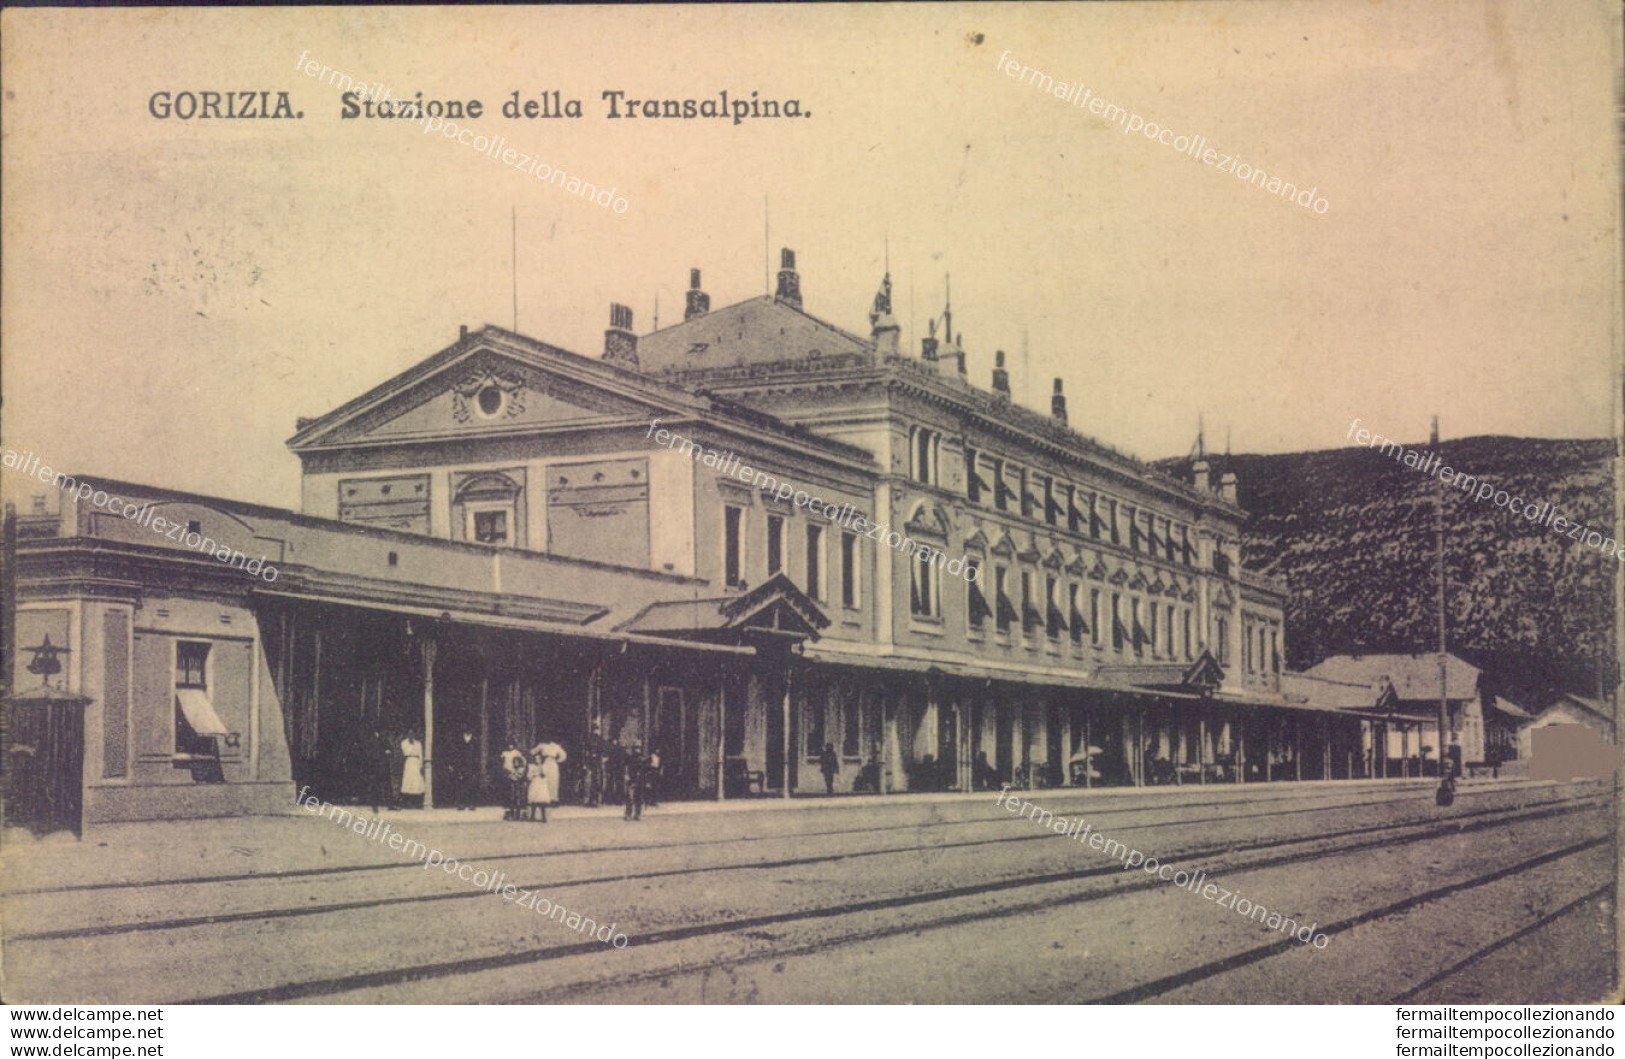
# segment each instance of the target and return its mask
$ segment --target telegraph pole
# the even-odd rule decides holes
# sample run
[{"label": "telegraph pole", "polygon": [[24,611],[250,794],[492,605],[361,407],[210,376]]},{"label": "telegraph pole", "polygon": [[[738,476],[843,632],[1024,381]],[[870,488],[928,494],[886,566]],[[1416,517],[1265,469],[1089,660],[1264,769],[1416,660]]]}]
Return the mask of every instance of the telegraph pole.
[{"label": "telegraph pole", "polygon": [[[1443,479],[1435,475],[1436,488],[1434,510],[1438,677],[1439,684],[1438,725],[1438,749],[1437,756],[1440,780],[1444,782],[1448,723],[1446,632],[1446,594],[1443,521],[1444,489]],[[1432,420],[1431,445],[1436,458],[1439,445],[1439,420],[1436,414]]]}]

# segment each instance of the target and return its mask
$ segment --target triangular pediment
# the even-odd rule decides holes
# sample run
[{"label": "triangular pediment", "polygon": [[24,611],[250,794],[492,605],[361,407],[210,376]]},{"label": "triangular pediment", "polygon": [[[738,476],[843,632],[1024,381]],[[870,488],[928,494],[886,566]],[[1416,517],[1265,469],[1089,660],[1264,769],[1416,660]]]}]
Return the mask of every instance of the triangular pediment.
[{"label": "triangular pediment", "polygon": [[753,589],[728,601],[720,609],[727,628],[769,630],[799,638],[817,640],[821,631],[829,626],[830,620],[810,597],[803,592],[781,572]]},{"label": "triangular pediment", "polygon": [[1214,655],[1205,648],[1184,673],[1182,682],[1185,686],[1205,690],[1213,690],[1222,685],[1224,678],[1224,671],[1222,666]]},{"label": "triangular pediment", "polygon": [[648,405],[611,394],[581,381],[561,377],[530,366],[517,364],[495,352],[481,350],[457,366],[423,380],[368,415],[362,416],[331,436],[330,441],[401,440],[508,431],[524,427],[580,426],[595,420],[647,415],[653,411]]},{"label": "triangular pediment", "polygon": [[597,359],[582,356],[492,328],[463,339],[314,422],[304,423],[289,445],[297,450],[374,442],[417,442],[555,428],[577,429],[597,423],[646,420],[692,403],[689,396],[675,393],[670,401],[663,400],[665,387]]}]

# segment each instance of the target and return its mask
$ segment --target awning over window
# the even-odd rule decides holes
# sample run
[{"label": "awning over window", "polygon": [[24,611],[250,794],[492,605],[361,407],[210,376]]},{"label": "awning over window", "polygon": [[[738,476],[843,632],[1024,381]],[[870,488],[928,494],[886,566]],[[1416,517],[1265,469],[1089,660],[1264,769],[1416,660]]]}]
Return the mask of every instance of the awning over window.
[{"label": "awning over window", "polygon": [[206,692],[195,688],[183,688],[176,691],[177,700],[188,723],[198,736],[223,736],[231,734],[216,713]]}]

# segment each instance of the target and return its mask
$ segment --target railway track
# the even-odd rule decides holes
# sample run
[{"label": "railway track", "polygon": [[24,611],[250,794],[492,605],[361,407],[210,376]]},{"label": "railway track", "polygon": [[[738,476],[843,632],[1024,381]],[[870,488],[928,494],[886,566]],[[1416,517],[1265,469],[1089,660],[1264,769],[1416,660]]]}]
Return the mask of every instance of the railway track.
[{"label": "railway track", "polygon": [[[1003,815],[897,824],[800,831],[779,831],[761,834],[649,843],[614,844],[543,850],[506,850],[460,856],[459,861],[495,862],[628,852],[649,852],[683,848],[781,841],[797,838],[836,837],[920,830],[925,827],[969,827],[1016,820]],[[1327,811],[1331,809],[1369,807],[1416,803],[1420,786],[1390,796],[1342,801],[1349,796],[1361,797],[1366,792],[1348,790],[1317,792],[1313,797],[1327,802],[1303,807],[1302,791],[1253,798],[1240,795],[1226,798],[1122,806],[1106,804],[1088,806],[1091,818],[1228,806],[1293,802],[1301,808],[1238,815],[1228,814],[1180,822],[1202,823]],[[148,880],[123,880],[0,890],[0,898],[22,897],[113,890],[343,876],[353,874],[422,868],[417,861],[319,867],[270,872],[231,873]],[[1547,782],[1523,782],[1459,791],[1458,799],[1554,788]],[[1090,794],[1072,788],[1044,792],[1054,804],[1067,803],[1067,812],[1078,812],[1074,802],[1087,800]],[[942,803],[950,810],[981,807],[979,802]]]},{"label": "railway track", "polygon": [[[613,980],[620,986],[821,952],[887,937],[938,930],[1169,886],[1163,880],[1127,876],[1114,864],[859,901],[852,901],[792,911],[705,922],[629,935],[629,948],[649,949],[696,938],[735,935],[812,920],[836,923],[844,917],[909,908],[926,908],[985,894],[1029,892],[1031,899],[993,908],[846,932],[802,945],[653,969],[632,975],[617,974]],[[1296,865],[1379,847],[1390,848],[1520,823],[1577,814],[1607,804],[1603,796],[1554,799],[1537,806],[1495,808],[1426,821],[1405,821],[1307,836],[1181,850],[1163,859],[1164,863],[1204,867],[1216,873],[1252,871]],[[335,997],[355,991],[449,978],[597,953],[606,956],[610,951],[596,941],[534,948],[355,974],[330,976],[191,999],[194,1003],[261,1003]],[[1608,839],[1596,837],[1341,920],[1320,932],[1339,932],[1456,892],[1483,885],[1596,847]],[[1097,999],[1101,1003],[1146,999],[1275,955],[1297,945],[1289,940],[1259,947]],[[527,999],[564,1002],[598,986],[596,982],[584,981],[536,992]],[[1038,894],[1037,890],[1086,884],[1082,891]],[[1088,885],[1107,875],[1122,881],[1106,886]]]},{"label": "railway track", "polygon": [[[832,853],[765,860],[749,860],[637,872],[621,872],[578,878],[514,882],[515,887],[547,893],[594,885],[698,876],[704,874],[792,868],[835,862],[1058,839],[1055,832],[1032,828],[1031,822],[1007,815],[1001,818],[954,822],[960,825],[1025,824],[1025,833],[952,842],[921,843],[868,850],[841,850]],[[475,900],[491,897],[487,891],[459,888],[448,892],[394,896],[110,924],[8,934],[8,944],[100,937],[332,914],[369,909]],[[1400,804],[1416,804],[1416,797],[1382,799],[1201,818],[1114,825],[1113,834],[1145,831]],[[1232,844],[1173,853],[1182,858],[1278,847],[1289,843],[1332,839],[1416,826],[1417,820],[1408,820],[1369,827],[1356,827],[1250,845]],[[1457,811],[1443,820],[1460,821],[1567,801],[1562,795],[1517,806]],[[543,861],[579,853],[626,852],[626,846],[597,850],[522,854],[514,858]],[[846,836],[902,830],[919,831],[922,825],[843,830],[830,833]],[[230,881],[275,881],[308,875],[254,875]],[[1066,872],[1037,877],[1046,882],[1078,877],[1080,873]],[[194,879],[150,884],[160,886],[199,885]],[[423,869],[418,862],[368,867]],[[1105,874],[1118,869],[1098,869],[1081,874]],[[335,868],[330,873],[344,873],[357,869]],[[1162,806],[1140,811],[1164,812]],[[473,863],[476,858],[458,858]]]}]

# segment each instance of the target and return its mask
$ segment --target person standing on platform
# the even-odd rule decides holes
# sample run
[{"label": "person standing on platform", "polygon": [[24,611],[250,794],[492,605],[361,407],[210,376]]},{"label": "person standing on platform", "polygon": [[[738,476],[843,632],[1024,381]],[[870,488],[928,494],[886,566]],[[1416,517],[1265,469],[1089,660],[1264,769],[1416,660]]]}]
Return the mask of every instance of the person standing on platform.
[{"label": "person standing on platform", "polygon": [[400,790],[403,799],[408,806],[421,807],[425,791],[423,745],[416,732],[409,732],[400,742],[399,747],[403,760]]},{"label": "person standing on platform", "polygon": [[625,810],[623,819],[627,821],[640,821],[645,799],[649,767],[641,747],[634,747],[623,755],[623,785],[625,792]]},{"label": "person standing on platform", "polygon": [[376,815],[382,807],[394,809],[396,804],[395,780],[393,766],[394,739],[391,733],[381,726],[374,729],[369,747],[367,789],[372,802],[372,810]]},{"label": "person standing on platform", "polygon": [[519,750],[515,741],[509,740],[499,759],[508,793],[507,806],[504,819],[518,821],[524,817],[528,798],[528,784],[527,765],[524,753]]},{"label": "person standing on platform", "polygon": [[831,743],[825,743],[819,757],[819,763],[826,787],[826,795],[834,795],[834,779],[839,770],[839,760]]},{"label": "person standing on platform", "polygon": [[558,805],[561,789],[560,765],[569,757],[563,747],[557,743],[549,741],[544,737],[530,752],[533,758],[540,757],[550,794],[550,804]]},{"label": "person standing on platform", "polygon": [[547,823],[547,808],[553,799],[543,759],[539,753],[533,753],[527,770],[528,788],[529,819],[534,822]]}]

